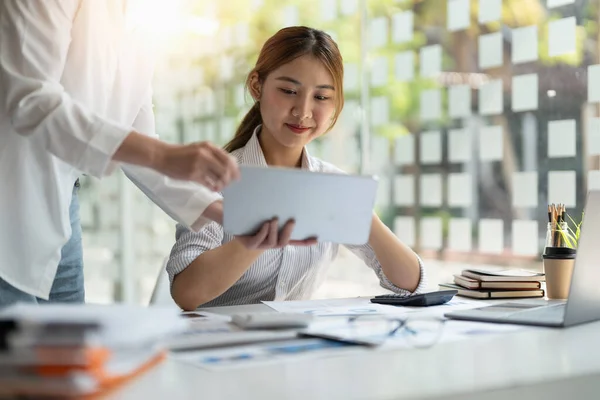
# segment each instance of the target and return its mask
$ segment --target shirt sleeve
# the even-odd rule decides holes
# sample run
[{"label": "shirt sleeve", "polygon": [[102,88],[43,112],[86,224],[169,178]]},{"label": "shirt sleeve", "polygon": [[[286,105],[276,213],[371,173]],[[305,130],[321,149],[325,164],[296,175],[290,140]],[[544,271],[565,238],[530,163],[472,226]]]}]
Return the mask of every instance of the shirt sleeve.
[{"label": "shirt sleeve", "polygon": [[23,136],[40,138],[50,153],[83,172],[99,178],[105,174],[113,155],[132,128],[101,117],[72,98],[64,89],[60,82],[70,45],[72,24],[82,0],[1,0],[0,5],[0,111],[9,116],[14,131]]},{"label": "shirt sleeve", "polygon": [[[121,168],[127,177],[148,197],[167,214],[176,221],[197,232],[204,226],[212,221],[200,215],[210,204],[222,198],[220,194],[214,192],[199,184],[172,179],[149,168],[128,164],[121,164]],[[152,101],[152,93],[150,89],[148,94],[133,124],[135,130],[149,135],[158,138],[155,129],[155,122]]]},{"label": "shirt sleeve", "polygon": [[368,243],[363,245],[344,245],[347,248],[360,258],[374,271],[378,278],[382,287],[395,293],[404,294],[421,293],[426,289],[427,283],[424,265],[420,257],[416,253],[415,255],[418,261],[420,270],[420,278],[419,283],[415,291],[411,293],[409,290],[399,288],[390,281],[385,274],[372,248]]},{"label": "shirt sleeve", "polygon": [[176,229],[176,242],[172,248],[166,268],[171,285],[175,276],[184,270],[199,256],[203,253],[221,246],[223,241],[223,227],[214,221],[207,225],[199,232],[195,232],[191,231],[179,223]]}]

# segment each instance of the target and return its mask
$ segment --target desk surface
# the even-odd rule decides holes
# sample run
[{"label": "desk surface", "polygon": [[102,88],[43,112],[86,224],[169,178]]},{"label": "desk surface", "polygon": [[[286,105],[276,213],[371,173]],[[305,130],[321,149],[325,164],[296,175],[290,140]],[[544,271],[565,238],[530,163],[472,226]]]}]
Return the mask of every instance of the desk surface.
[{"label": "desk surface", "polygon": [[[379,351],[364,348],[335,357],[319,359],[297,359],[275,364],[261,365],[216,372],[200,369],[171,359],[110,395],[111,399],[148,399],[161,398],[184,399],[232,399],[236,398],[253,399],[428,399],[463,400],[478,399],[490,400],[511,399],[584,399],[599,398],[600,385],[600,321],[566,329],[538,328],[499,335],[478,336],[468,341],[441,343],[428,349],[393,350]],[[227,314],[252,311],[269,311],[268,307],[261,305],[211,308],[211,312]]]}]

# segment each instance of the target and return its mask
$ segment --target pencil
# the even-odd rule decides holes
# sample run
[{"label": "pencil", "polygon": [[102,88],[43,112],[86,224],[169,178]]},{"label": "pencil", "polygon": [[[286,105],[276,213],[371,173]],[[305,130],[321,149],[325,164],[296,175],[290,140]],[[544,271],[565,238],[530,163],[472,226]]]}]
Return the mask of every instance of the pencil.
[{"label": "pencil", "polygon": [[562,238],[561,229],[561,225],[562,221],[561,220],[561,216],[562,204],[559,203],[557,206],[556,230],[556,246],[558,247],[562,247],[561,244]]},{"label": "pencil", "polygon": [[558,218],[558,208],[556,204],[552,203],[552,227],[551,225],[552,231],[552,243],[554,247],[559,247],[559,235],[557,234],[558,224],[557,226]]}]

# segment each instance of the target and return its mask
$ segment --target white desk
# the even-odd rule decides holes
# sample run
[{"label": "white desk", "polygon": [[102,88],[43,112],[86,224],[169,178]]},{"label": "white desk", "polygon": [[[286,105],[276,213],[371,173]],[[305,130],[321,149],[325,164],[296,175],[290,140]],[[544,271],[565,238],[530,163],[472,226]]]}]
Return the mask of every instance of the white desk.
[{"label": "white desk", "polygon": [[[338,357],[319,359],[300,359],[278,364],[263,365],[217,372],[209,371],[170,360],[113,393],[109,398],[120,399],[324,399],[407,399],[482,400],[519,399],[568,400],[600,398],[600,322],[564,329],[539,328],[500,335],[475,337],[470,341],[442,343],[428,349],[381,351],[364,349]],[[209,311],[227,314],[238,312],[271,310],[263,305],[213,308]]]}]

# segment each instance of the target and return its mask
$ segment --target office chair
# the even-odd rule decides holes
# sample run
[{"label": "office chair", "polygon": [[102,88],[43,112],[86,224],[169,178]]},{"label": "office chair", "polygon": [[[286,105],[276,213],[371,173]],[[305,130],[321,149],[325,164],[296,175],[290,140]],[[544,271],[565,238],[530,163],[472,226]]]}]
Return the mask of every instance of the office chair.
[{"label": "office chair", "polygon": [[179,308],[174,301],[171,296],[170,291],[170,284],[168,275],[166,270],[166,266],[169,259],[167,256],[163,261],[163,263],[158,273],[157,279],[150,298],[149,305],[166,306],[173,306]]}]

